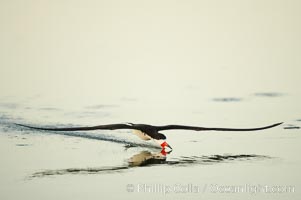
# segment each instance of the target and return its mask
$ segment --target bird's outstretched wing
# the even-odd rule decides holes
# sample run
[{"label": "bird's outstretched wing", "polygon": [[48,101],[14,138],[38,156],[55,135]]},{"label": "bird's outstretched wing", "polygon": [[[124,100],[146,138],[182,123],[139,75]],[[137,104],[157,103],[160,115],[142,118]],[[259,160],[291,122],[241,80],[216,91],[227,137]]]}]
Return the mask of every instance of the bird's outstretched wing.
[{"label": "bird's outstretched wing", "polygon": [[125,129],[134,129],[131,125],[127,124],[115,124],[101,125],[97,126],[79,127],[72,127],[56,128],[38,127],[31,126],[20,124],[16,124],[16,125],[24,127],[29,128],[40,130],[55,131],[78,131],[101,130],[108,130]]},{"label": "bird's outstretched wing", "polygon": [[189,130],[200,131],[255,131],[259,130],[268,129],[279,125],[283,123],[283,122],[279,123],[278,123],[267,126],[254,128],[217,128],[201,127],[191,126],[177,125],[173,125],[159,126],[157,127],[158,131],[161,131],[175,129]]}]

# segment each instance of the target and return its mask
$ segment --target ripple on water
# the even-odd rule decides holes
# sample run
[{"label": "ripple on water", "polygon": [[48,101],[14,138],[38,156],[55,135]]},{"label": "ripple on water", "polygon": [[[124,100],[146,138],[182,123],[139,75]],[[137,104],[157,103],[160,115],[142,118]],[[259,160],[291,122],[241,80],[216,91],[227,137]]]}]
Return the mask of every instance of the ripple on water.
[{"label": "ripple on water", "polygon": [[16,144],[16,146],[25,147],[27,146],[31,146],[31,144]]},{"label": "ripple on water", "polygon": [[118,105],[112,104],[100,104],[96,105],[86,106],[85,109],[93,109],[91,110],[100,109],[110,108],[114,108],[118,107]]},{"label": "ripple on water", "polygon": [[292,124],[288,124],[284,127],[282,128],[285,129],[300,129],[300,127],[296,125]]},{"label": "ripple on water", "polygon": [[62,111],[60,109],[52,107],[42,107],[37,110],[46,111]]},{"label": "ripple on water", "polygon": [[284,94],[276,92],[259,92],[261,93],[256,93],[253,95],[260,97],[279,97],[284,95]]},{"label": "ripple on water", "polygon": [[216,102],[238,102],[242,101],[242,98],[230,97],[225,97],[221,98],[213,98],[212,100]]},{"label": "ripple on water", "polygon": [[228,162],[237,161],[243,161],[252,160],[265,159],[272,158],[270,157],[261,155],[249,154],[239,154],[237,155],[226,154],[222,155],[218,155],[202,156],[182,157],[179,159],[175,159],[177,160],[167,162],[167,164],[174,165],[180,165],[199,164],[215,164]]}]

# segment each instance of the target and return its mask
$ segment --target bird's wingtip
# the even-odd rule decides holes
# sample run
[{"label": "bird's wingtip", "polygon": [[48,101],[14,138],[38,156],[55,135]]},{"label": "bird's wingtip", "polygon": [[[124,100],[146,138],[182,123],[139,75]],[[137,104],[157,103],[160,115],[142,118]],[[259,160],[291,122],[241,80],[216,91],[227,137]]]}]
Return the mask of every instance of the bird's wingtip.
[{"label": "bird's wingtip", "polygon": [[19,126],[25,126],[23,124],[15,123],[12,124]]},{"label": "bird's wingtip", "polygon": [[32,128],[30,126],[18,123],[12,123],[15,124],[17,126],[25,127],[28,128]]},{"label": "bird's wingtip", "polygon": [[279,126],[280,125],[284,123],[285,122],[280,122],[275,124],[274,123],[273,127]]}]

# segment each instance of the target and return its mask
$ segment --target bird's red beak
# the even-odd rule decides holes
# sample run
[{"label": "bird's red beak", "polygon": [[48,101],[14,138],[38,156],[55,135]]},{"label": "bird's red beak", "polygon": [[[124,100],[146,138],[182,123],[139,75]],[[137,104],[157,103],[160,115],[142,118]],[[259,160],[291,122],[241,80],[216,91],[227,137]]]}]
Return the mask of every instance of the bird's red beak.
[{"label": "bird's red beak", "polygon": [[165,141],[161,144],[162,149],[165,149],[167,147],[171,149],[173,148]]},{"label": "bird's red beak", "polygon": [[[161,144],[162,149],[161,153],[164,157],[165,156],[171,152],[172,151],[172,147],[165,141]],[[165,151],[166,147],[170,148],[170,150],[169,151]]]}]

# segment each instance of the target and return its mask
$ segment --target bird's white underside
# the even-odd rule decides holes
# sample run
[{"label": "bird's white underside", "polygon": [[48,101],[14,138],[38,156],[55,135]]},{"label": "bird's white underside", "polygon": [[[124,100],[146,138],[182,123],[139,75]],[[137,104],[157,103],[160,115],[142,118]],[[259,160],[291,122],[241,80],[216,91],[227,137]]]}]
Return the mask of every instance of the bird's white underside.
[{"label": "bird's white underside", "polygon": [[133,133],[143,140],[151,140],[152,138],[145,133],[139,130],[133,130]]}]

